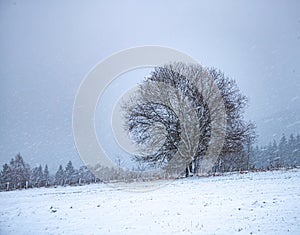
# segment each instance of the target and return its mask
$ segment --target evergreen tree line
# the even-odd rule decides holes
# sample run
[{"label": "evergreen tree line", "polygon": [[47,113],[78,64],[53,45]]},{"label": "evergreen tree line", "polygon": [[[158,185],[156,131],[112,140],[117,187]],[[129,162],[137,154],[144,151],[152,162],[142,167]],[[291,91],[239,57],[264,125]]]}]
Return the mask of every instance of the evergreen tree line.
[{"label": "evergreen tree line", "polygon": [[[97,182],[122,181],[128,182],[136,180],[149,180],[174,177],[171,173],[168,176],[168,171],[156,172],[145,171],[145,167],[142,165],[132,171],[122,169],[119,163],[117,169],[111,169],[97,165],[94,170],[101,179],[94,176],[87,166],[82,166],[76,170],[70,160],[64,168],[61,164],[54,175],[49,173],[48,166],[43,167],[40,165],[31,169],[19,153],[8,163],[4,164],[0,173],[0,190],[10,190],[26,188],[72,185],[77,185],[88,184]],[[235,154],[228,155],[219,159],[211,173],[220,172],[225,172],[251,170],[269,170],[283,168],[294,168],[300,166],[300,134],[295,135],[291,134],[288,139],[283,134],[278,144],[275,140],[264,146],[249,147],[248,153],[245,151]]]},{"label": "evergreen tree line", "polygon": [[300,166],[300,134],[295,135],[291,134],[288,139],[284,134],[280,139],[278,144],[275,140],[267,145],[261,147],[257,146],[251,149],[249,167],[251,169],[265,170],[269,170],[281,168],[294,168]]},{"label": "evergreen tree line", "polygon": [[61,185],[90,184],[88,183],[96,182],[97,180],[91,172],[90,172],[86,166],[83,166],[76,170],[70,160],[64,169],[62,165],[60,165],[55,175],[51,175],[46,164],[44,168],[40,165],[31,169],[29,165],[24,160],[21,154],[17,154],[14,159],[13,157],[9,163],[4,164],[0,173],[0,190],[10,190],[26,188],[45,187]]}]

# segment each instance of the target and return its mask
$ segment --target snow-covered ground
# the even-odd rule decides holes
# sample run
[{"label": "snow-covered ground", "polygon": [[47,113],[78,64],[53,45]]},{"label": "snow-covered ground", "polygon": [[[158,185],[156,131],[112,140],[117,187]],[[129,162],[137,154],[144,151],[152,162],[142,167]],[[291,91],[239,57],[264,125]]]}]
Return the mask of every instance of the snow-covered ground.
[{"label": "snow-covered ground", "polygon": [[162,188],[152,191],[140,193],[130,192],[100,184],[74,187],[66,187],[35,189],[6,192],[0,192],[0,234],[116,234],[236,234],[300,234],[300,170],[239,174],[215,177],[183,179],[174,181]]}]

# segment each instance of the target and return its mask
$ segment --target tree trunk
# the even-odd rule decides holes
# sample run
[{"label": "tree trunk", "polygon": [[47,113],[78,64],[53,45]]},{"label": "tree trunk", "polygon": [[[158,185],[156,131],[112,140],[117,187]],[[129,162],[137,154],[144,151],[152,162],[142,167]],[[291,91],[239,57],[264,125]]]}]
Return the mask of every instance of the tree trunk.
[{"label": "tree trunk", "polygon": [[198,174],[199,166],[199,161],[198,157],[195,157],[194,162],[194,175]]},{"label": "tree trunk", "polygon": [[190,163],[186,166],[186,177],[187,177],[191,176],[192,168],[192,162]]}]

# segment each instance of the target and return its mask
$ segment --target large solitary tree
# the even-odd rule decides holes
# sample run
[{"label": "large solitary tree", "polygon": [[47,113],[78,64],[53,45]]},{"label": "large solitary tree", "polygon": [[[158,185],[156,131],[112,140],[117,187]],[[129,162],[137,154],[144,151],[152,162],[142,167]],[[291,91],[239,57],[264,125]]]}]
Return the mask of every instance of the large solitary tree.
[{"label": "large solitary tree", "polygon": [[242,152],[255,138],[254,125],[244,120],[243,113],[247,100],[240,92],[235,81],[226,77],[223,73],[215,69],[206,69],[197,64],[174,63],[160,67],[156,67],[152,73],[143,82],[129,100],[123,106],[125,113],[125,128],[140,151],[139,155],[134,156],[135,160],[148,163],[152,165],[161,165],[176,171],[186,169],[187,173],[207,172],[212,167],[212,163],[230,154]]}]

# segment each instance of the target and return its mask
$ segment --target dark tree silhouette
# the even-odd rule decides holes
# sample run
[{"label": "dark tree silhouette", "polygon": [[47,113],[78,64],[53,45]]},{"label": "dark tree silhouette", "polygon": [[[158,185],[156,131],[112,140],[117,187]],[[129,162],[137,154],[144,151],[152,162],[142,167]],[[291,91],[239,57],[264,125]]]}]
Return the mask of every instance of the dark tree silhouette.
[{"label": "dark tree silhouette", "polygon": [[[171,161],[186,165],[187,175],[191,172],[197,173],[201,169],[205,169],[205,156],[211,143],[213,129],[217,137],[214,140],[215,150],[220,146],[223,138],[225,141],[219,157],[218,166],[230,159],[230,162],[235,161],[239,167],[248,167],[245,163],[248,159],[249,146],[255,140],[254,123],[244,121],[243,112],[248,100],[239,90],[235,81],[226,77],[221,71],[214,69],[205,69],[199,65],[175,63],[161,67],[156,67],[149,77],[140,85],[138,90],[123,107],[125,114],[125,128],[140,149],[143,154],[135,156],[135,160],[158,165],[167,164]],[[225,109],[226,119],[226,125],[217,123],[217,118],[224,108]],[[180,157],[174,161],[174,157],[177,152]],[[210,76],[211,80],[205,78]],[[217,95],[217,89],[220,95]],[[156,123],[163,124],[160,126]]]}]

